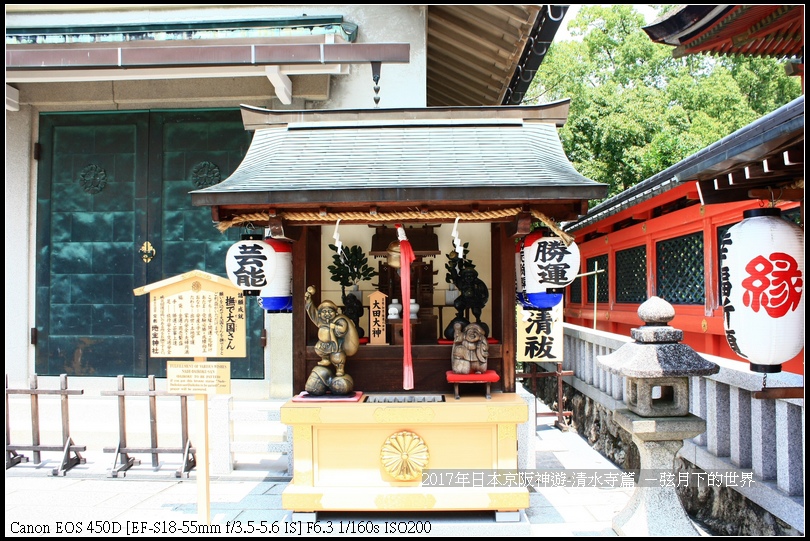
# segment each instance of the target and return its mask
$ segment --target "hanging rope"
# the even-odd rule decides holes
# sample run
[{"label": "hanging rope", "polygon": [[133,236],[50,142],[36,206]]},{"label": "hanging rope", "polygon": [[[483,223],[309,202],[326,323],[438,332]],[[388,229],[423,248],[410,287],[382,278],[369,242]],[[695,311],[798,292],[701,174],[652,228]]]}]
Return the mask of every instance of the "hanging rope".
[{"label": "hanging rope", "polygon": [[[373,214],[366,212],[355,211],[323,213],[317,212],[290,212],[280,213],[272,216],[266,212],[260,212],[240,215],[231,220],[221,221],[215,225],[220,232],[226,232],[230,227],[238,226],[246,222],[259,222],[277,218],[292,222],[334,222],[338,220],[345,222],[357,221],[365,223],[372,222],[398,222],[408,220],[414,220],[427,222],[435,220],[445,220],[484,221],[515,216],[521,212],[521,208],[513,208],[494,211],[480,211],[465,213],[460,213],[456,211],[430,211],[426,212],[416,211],[380,212]],[[536,210],[532,210],[531,215],[540,221],[564,241],[566,245],[570,245],[574,240],[571,236],[562,231],[553,220]]]},{"label": "hanging rope", "polygon": [[564,243],[568,246],[573,242],[574,242],[574,238],[562,231],[553,220],[549,218],[542,213],[533,209],[531,212],[532,216],[536,218],[540,221],[553,232],[562,239]]}]

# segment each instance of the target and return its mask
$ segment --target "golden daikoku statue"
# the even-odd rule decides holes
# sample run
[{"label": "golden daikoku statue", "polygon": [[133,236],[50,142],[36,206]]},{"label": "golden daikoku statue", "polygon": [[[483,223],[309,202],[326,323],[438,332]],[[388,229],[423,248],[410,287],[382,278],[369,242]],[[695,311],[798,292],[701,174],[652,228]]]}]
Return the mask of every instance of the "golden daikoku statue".
[{"label": "golden daikoku statue", "polygon": [[312,296],[316,291],[314,286],[309,286],[305,294],[305,305],[307,313],[312,322],[318,326],[318,341],[315,346],[315,350],[321,359],[313,369],[307,381],[305,389],[308,394],[318,396],[330,391],[336,395],[347,395],[353,391],[353,380],[350,375],[345,373],[345,364],[348,356],[354,355],[359,347],[359,336],[353,321],[345,315],[340,314],[335,303],[326,299],[316,308],[312,301]]}]

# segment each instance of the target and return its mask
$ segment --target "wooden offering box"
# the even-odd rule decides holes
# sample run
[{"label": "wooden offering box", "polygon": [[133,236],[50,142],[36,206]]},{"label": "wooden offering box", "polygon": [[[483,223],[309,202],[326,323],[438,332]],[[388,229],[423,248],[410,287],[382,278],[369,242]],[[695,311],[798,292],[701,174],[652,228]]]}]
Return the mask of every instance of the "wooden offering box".
[{"label": "wooden offering box", "polygon": [[[517,446],[518,426],[528,420],[528,405],[516,393],[494,393],[489,400],[482,396],[463,396],[457,401],[453,395],[421,395],[404,393],[395,395],[381,394],[364,395],[357,403],[342,401],[290,401],[281,407],[281,421],[293,428],[294,478],[282,494],[282,508],[299,513],[315,513],[319,511],[448,511],[490,510],[510,515],[530,506],[528,488],[517,483],[491,483],[494,475],[518,472]],[[435,472],[450,473],[453,483],[438,482]],[[468,483],[462,482],[466,473]]]}]

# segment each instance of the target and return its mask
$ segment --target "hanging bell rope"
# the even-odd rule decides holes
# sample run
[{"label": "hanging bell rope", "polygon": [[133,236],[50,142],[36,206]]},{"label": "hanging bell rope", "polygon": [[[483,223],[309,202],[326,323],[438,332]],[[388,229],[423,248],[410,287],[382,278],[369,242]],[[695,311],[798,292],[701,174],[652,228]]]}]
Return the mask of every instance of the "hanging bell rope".
[{"label": "hanging bell rope", "polygon": [[465,221],[483,221],[514,216],[520,213],[520,208],[491,211],[460,213],[453,211],[430,211],[426,212],[418,211],[377,212],[373,214],[366,212],[356,211],[321,213],[316,211],[308,212],[285,212],[276,214],[272,216],[266,212],[260,212],[240,215],[231,220],[222,221],[216,224],[217,229],[222,232],[246,222],[255,221],[266,221],[271,218],[280,218],[290,222],[332,222],[336,220],[364,222],[396,222],[408,220],[424,221],[441,220],[453,220],[457,217]]},{"label": "hanging bell rope", "polygon": [[[512,208],[493,211],[481,211],[462,213],[455,211],[430,211],[426,212],[418,211],[378,212],[374,214],[358,211],[352,211],[332,213],[308,212],[284,212],[272,216],[266,212],[260,212],[240,215],[231,220],[221,221],[215,225],[220,232],[225,232],[230,228],[248,222],[268,221],[272,218],[278,218],[291,222],[321,222],[348,221],[371,222],[399,222],[409,220],[425,221],[444,220],[483,221],[515,216],[521,212],[521,208]],[[553,220],[536,210],[532,210],[531,215],[540,221],[553,232],[562,239],[566,246],[570,245],[574,240],[571,236],[562,231]]]},{"label": "hanging bell rope", "polygon": [[549,218],[542,213],[533,209],[531,212],[532,216],[536,218],[540,221],[553,232],[562,239],[566,246],[569,246],[573,241],[574,243],[574,238],[562,231],[553,220]]}]

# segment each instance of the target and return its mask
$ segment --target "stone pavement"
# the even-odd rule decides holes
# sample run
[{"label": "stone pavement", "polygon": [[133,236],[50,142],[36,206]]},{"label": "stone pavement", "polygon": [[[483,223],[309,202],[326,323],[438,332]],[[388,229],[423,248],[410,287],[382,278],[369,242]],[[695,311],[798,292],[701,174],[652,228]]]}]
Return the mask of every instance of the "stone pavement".
[{"label": "stone pavement", "polygon": [[[496,521],[492,512],[402,513],[318,513],[315,521],[299,520],[307,514],[294,514],[281,508],[281,494],[289,482],[286,459],[280,455],[269,455],[253,462],[242,461],[237,457],[233,473],[209,477],[210,519],[206,522],[205,506],[199,506],[200,493],[194,469],[186,476],[176,477],[176,471],[182,467],[182,455],[163,455],[157,468],[152,467],[150,455],[139,457],[143,462],[115,479],[108,476],[114,457],[112,453],[92,456],[88,449],[84,464],[78,464],[61,476],[52,473],[60,464],[61,452],[43,452],[41,463],[23,462],[6,470],[5,489],[6,536],[159,536],[163,537],[210,536],[259,536],[358,537],[383,535],[468,537],[577,536],[617,536],[610,525],[613,517],[627,505],[634,489],[626,486],[598,487],[591,483],[570,487],[542,484],[530,487],[530,507],[514,522]],[[553,426],[554,417],[539,417],[536,446],[537,473],[563,469],[621,473],[618,469],[593,449],[574,430],[562,431]],[[538,402],[538,412],[545,407]]]}]

